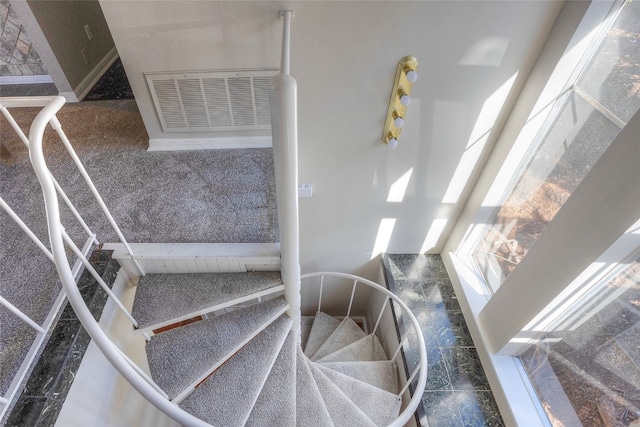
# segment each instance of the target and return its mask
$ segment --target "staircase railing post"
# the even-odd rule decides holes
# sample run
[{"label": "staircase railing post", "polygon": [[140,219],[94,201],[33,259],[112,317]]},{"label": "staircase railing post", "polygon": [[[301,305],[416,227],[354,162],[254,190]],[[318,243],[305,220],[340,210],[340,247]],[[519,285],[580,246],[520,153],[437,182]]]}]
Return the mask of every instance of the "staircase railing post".
[{"label": "staircase railing post", "polygon": [[298,198],[297,192],[298,184],[297,130],[297,85],[295,80],[289,73],[289,57],[290,21],[293,15],[293,11],[281,11],[280,15],[284,21],[282,59],[280,73],[271,80],[270,97],[272,136],[280,241],[281,261],[281,271],[283,282],[285,286],[285,297],[290,307],[287,313],[293,320],[292,330],[297,332],[299,337],[300,317],[300,280]]}]

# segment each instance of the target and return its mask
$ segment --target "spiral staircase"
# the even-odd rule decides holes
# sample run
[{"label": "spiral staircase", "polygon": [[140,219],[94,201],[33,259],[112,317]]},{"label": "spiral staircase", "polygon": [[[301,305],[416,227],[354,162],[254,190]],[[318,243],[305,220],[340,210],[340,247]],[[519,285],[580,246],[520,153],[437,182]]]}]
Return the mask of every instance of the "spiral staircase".
[{"label": "spiral staircase", "polygon": [[[27,105],[44,107],[31,125],[28,141],[30,157],[44,196],[52,258],[69,302],[94,343],[125,380],[158,410],[184,426],[232,426],[255,425],[302,426],[401,426],[410,421],[421,400],[426,381],[426,351],[418,323],[405,304],[385,288],[366,279],[343,273],[324,273],[300,274],[298,247],[296,82],[289,74],[289,28],[292,11],[281,12],[284,22],[282,72],[273,78],[271,90],[272,131],[280,239],[280,271],[263,271],[167,274],[147,274],[143,258],[135,253],[125,239],[61,128],[55,114],[66,102],[63,97],[29,100]],[[42,147],[44,130],[49,123],[55,129],[127,251],[128,277],[136,284],[133,308],[122,302],[102,280],[67,234],[61,223],[56,182],[47,166]],[[72,251],[93,275],[129,323],[128,331],[145,336],[147,364],[137,365],[102,328],[88,309],[79,291],[67,257]],[[407,372],[402,357],[402,348],[409,342],[419,350],[420,357],[413,372]],[[402,319],[397,336],[391,313],[395,313]],[[318,309],[309,309],[309,301],[316,299]]]},{"label": "spiral staircase", "polygon": [[[132,313],[139,323],[139,331],[150,335],[146,350],[151,376],[172,402],[184,410],[213,425],[226,426],[259,425],[306,426],[387,426],[398,417],[401,408],[396,363],[389,360],[376,335],[366,333],[350,318],[339,319],[320,312],[313,317],[301,317],[300,342],[296,332],[291,330],[292,320],[285,314],[289,306],[283,296],[278,296],[281,282],[278,272],[249,272],[243,273],[148,275],[140,280]],[[259,301],[242,306],[231,304],[240,297],[251,297],[270,289],[277,291]],[[187,322],[180,320],[202,310],[205,305],[208,311],[225,313],[218,316],[196,316],[201,320]]]}]

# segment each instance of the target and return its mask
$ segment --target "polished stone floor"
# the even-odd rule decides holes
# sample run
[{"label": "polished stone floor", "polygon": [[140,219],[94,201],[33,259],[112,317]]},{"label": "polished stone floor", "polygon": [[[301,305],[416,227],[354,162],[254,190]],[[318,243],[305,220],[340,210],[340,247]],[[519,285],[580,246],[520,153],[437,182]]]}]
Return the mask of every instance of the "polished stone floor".
[{"label": "polished stone floor", "polygon": [[85,97],[82,101],[101,100],[134,99],[133,93],[128,81],[124,68],[120,59],[118,58],[110,67]]},{"label": "polished stone floor", "polygon": [[[504,426],[503,422],[483,370],[446,270],[440,255],[384,254],[382,258],[383,268],[388,287],[405,302],[419,321],[427,349],[428,363],[427,385],[419,412],[420,426],[443,427],[472,426]],[[405,351],[407,367],[411,372],[419,357],[415,348],[410,348]]]},{"label": "polished stone floor", "polygon": [[[118,58],[98,81],[85,97],[82,101],[108,100],[129,99],[134,99],[133,94],[120,59]],[[58,95],[58,91],[54,83],[40,83],[38,84],[22,84],[0,85],[0,96],[4,97],[15,96],[47,96]]]},{"label": "polished stone floor", "polygon": [[[70,306],[67,302],[37,363],[27,381],[26,386],[9,415],[4,426],[9,427],[49,427],[54,425],[91,339]],[[85,270],[77,284],[87,305],[97,319],[100,315],[108,297],[89,272]],[[107,284],[111,285],[115,279],[119,266],[117,262],[111,259],[111,251],[94,251],[90,259],[93,266]]]}]

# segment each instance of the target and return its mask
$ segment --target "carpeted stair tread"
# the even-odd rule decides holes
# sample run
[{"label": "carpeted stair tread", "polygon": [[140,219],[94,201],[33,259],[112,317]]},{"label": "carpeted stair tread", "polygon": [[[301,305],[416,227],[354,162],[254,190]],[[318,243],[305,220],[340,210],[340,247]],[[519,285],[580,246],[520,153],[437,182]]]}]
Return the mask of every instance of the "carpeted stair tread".
[{"label": "carpeted stair tread", "polygon": [[223,365],[179,404],[181,408],[215,426],[242,426],[256,401],[290,329],[291,321],[287,316],[283,315],[270,325]]},{"label": "carpeted stair tread", "polygon": [[350,318],[345,318],[335,330],[320,347],[311,358],[312,361],[315,361],[347,346],[365,337],[366,335],[364,331]]},{"label": "carpeted stair tread", "polygon": [[283,284],[279,272],[248,272],[246,273],[202,273],[180,274],[150,274],[143,277],[138,284],[132,314],[139,324],[139,328],[144,328],[187,315],[193,312],[222,304],[235,299]]},{"label": "carpeted stair tread", "polygon": [[320,365],[316,365],[319,370],[324,374],[358,407],[365,413],[370,420],[380,427],[386,427],[396,418],[400,411],[402,400],[395,394],[390,393],[379,388],[368,384]]},{"label": "carpeted stair tread", "polygon": [[187,325],[152,337],[146,348],[152,378],[172,399],[195,382],[199,382],[218,363],[223,362],[225,357],[232,355],[241,348],[255,331],[263,327],[264,323],[278,317],[288,306],[283,296],[233,311],[227,314]]},{"label": "carpeted stair tread", "polygon": [[311,329],[314,320],[314,316],[301,316],[301,345],[302,349],[305,349]]},{"label": "carpeted stair tread", "polygon": [[354,426],[365,427],[374,427],[377,425],[341,391],[339,387],[330,380],[318,367],[314,362],[309,362],[310,368],[331,419],[335,427],[350,427]]},{"label": "carpeted stair tread", "polygon": [[286,340],[264,385],[247,421],[246,426],[295,426],[296,414],[296,351],[297,345],[295,333],[289,332]]},{"label": "carpeted stair tread", "polygon": [[333,353],[318,360],[318,362],[338,362],[361,361],[376,361],[387,360],[386,355],[378,339],[373,333]]},{"label": "carpeted stair tread", "polygon": [[374,386],[394,394],[398,392],[397,373],[397,365],[392,361],[357,361],[355,362],[321,362],[320,365]]},{"label": "carpeted stair tread", "polygon": [[296,372],[296,427],[333,427],[333,423],[324,402],[314,378],[309,365],[311,363],[302,351],[300,347],[297,348]]},{"label": "carpeted stair tread", "polygon": [[322,312],[318,312],[315,317],[304,352],[308,357],[312,357],[320,347],[340,324],[339,320]]}]

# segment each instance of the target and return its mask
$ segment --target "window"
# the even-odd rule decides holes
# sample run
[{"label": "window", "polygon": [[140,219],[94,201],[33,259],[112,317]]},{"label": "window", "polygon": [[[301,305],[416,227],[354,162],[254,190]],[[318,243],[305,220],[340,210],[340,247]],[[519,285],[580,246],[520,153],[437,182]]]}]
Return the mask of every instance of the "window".
[{"label": "window", "polygon": [[481,237],[472,255],[490,289],[495,292],[527,253],[546,226],[640,106],[640,1],[626,1],[607,30],[598,38],[583,62],[584,66],[570,85],[557,100],[551,114],[535,139],[503,197],[504,202],[497,212],[493,221]]},{"label": "window", "polygon": [[640,351],[638,347],[640,340],[640,255],[636,253],[631,262],[620,263],[617,269],[618,273],[603,282],[595,295],[588,295],[583,299],[580,310],[572,313],[556,326],[555,331],[547,333],[537,345],[533,346],[520,357],[552,425],[582,425],[594,427],[637,425],[640,415]]}]

